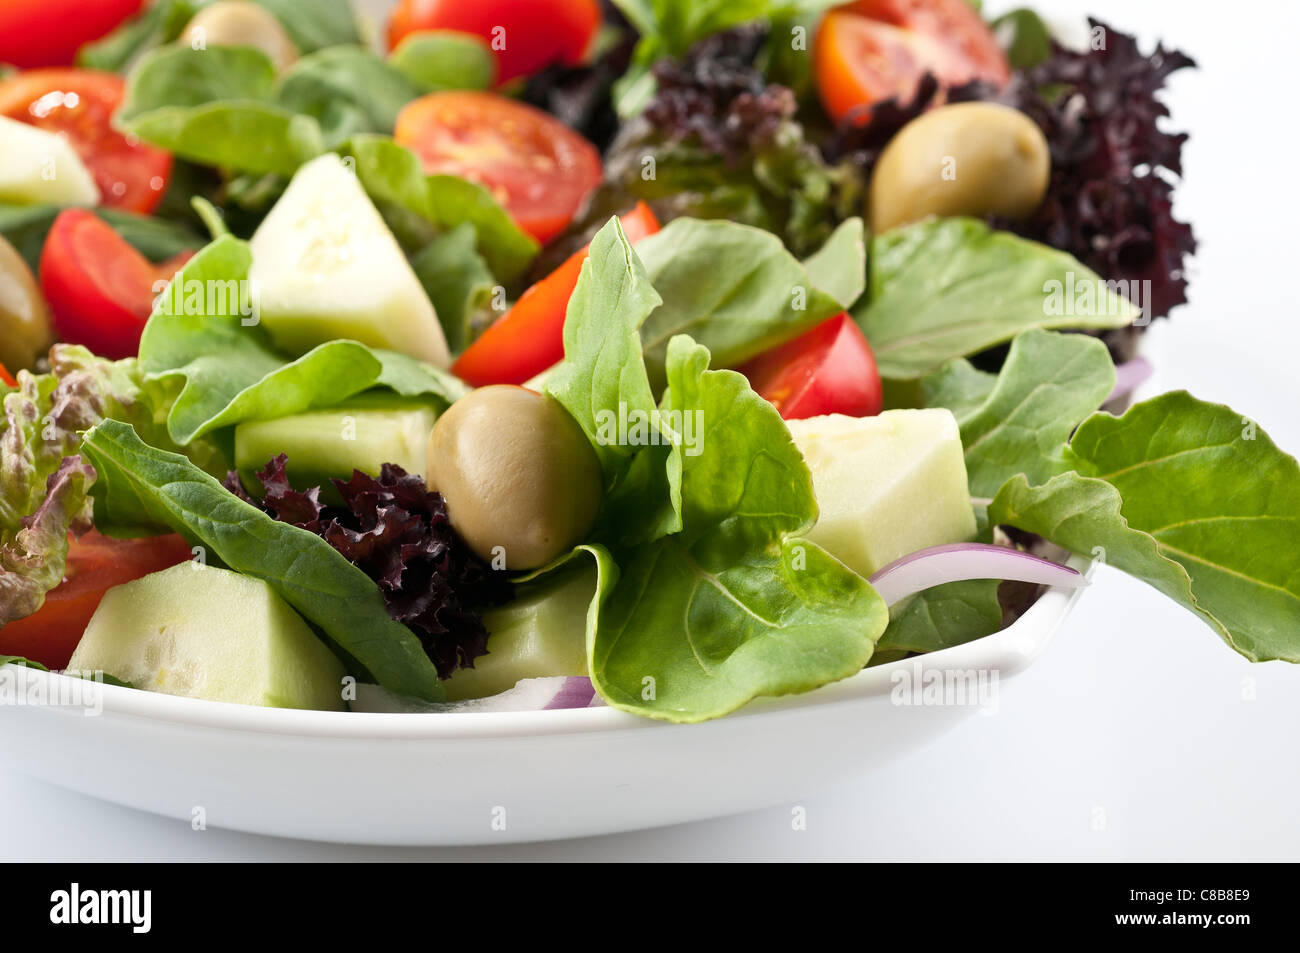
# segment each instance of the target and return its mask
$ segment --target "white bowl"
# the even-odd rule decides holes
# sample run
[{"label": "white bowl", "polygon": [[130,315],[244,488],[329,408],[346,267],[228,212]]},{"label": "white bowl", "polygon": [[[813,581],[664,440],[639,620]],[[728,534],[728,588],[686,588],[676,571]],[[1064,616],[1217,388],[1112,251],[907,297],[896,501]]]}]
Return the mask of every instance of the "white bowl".
[{"label": "white bowl", "polygon": [[[997,703],[997,685],[1028,668],[1045,647],[1082,590],[1051,589],[1011,627],[990,637],[922,657],[883,665],[807,694],[755,701],[730,717],[698,725],[668,725],[605,708],[508,713],[378,714],[295,711],[215,703],[92,683],[73,686],[69,677],[14,667],[3,672],[19,689],[1,714],[0,757],[5,765],[61,786],[110,801],[205,826],[305,839],[388,845],[448,845],[521,842],[600,834],[679,823],[787,803],[891,760]],[[28,704],[90,684],[90,705]],[[946,697],[935,697],[935,677],[953,689]]]}]

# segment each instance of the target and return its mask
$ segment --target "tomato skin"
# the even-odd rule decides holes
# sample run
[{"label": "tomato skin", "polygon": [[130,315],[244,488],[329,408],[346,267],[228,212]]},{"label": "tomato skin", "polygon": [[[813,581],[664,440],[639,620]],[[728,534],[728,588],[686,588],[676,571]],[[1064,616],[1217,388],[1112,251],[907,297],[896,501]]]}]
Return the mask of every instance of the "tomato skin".
[{"label": "tomato skin", "polygon": [[93,530],[78,539],[71,539],[64,581],[47,595],[43,607],[30,616],[0,627],[0,654],[29,658],[55,670],[66,667],[91,618],[108,589],[185,561],[193,556],[189,544],[176,535],[127,540],[110,539]]},{"label": "tomato skin", "polygon": [[40,258],[39,274],[42,291],[49,304],[55,330],[62,341],[84,345],[99,355],[117,360],[137,354],[140,338],[153,306],[155,281],[169,280],[194,252],[186,252],[155,266],[92,212],[77,208],[61,211],[51,228]]},{"label": "tomato skin", "polygon": [[[497,384],[522,384],[559,362],[564,357],[562,335],[569,300],[578,282],[583,264],[589,255],[585,247],[570,257],[549,275],[526,290],[510,310],[492,324],[454,363],[453,372],[475,387]],[[660,226],[653,212],[644,202],[639,202],[634,209],[619,218],[626,236],[632,244],[660,230]]]},{"label": "tomato skin", "polygon": [[837,122],[856,109],[863,109],[887,99],[911,100],[924,74],[931,73],[945,86],[956,86],[978,78],[1001,87],[1010,79],[1010,66],[988,27],[966,0],[864,0],[832,11],[823,18],[814,40],[813,57],[818,93],[827,112]]},{"label": "tomato skin", "polygon": [[749,380],[754,390],[776,407],[784,419],[801,419],[828,414],[840,414],[857,417],[875,416],[883,407],[882,383],[871,348],[861,330],[848,313],[841,313],[800,336],[751,360],[739,369]]},{"label": "tomato skin", "polygon": [[105,35],[140,10],[145,0],[96,0],[92,4],[81,0],[5,0],[0,6],[0,61],[25,69],[48,66],[67,66],[73,63],[78,50],[82,45]]},{"label": "tomato skin", "polygon": [[409,34],[420,31],[449,30],[479,36],[492,46],[499,65],[498,82],[503,84],[517,77],[530,75],[553,63],[576,65],[582,62],[601,24],[602,17],[598,0],[446,0],[402,0],[393,13],[388,26],[388,49],[393,50]]},{"label": "tomato skin", "polygon": [[449,91],[428,94],[407,104],[398,115],[393,137],[418,155],[427,174],[452,174],[474,181],[490,190],[519,227],[543,243],[555,237],[571,222],[601,180],[603,173],[599,152],[585,138],[542,110],[493,93]]},{"label": "tomato skin", "polygon": [[6,385],[12,387],[18,386],[16,380],[3,365],[0,365],[0,382],[2,382]]},{"label": "tomato skin", "polygon": [[99,190],[102,205],[143,214],[151,212],[162,199],[171,175],[172,159],[170,153],[126,136],[112,127],[112,117],[120,107],[125,93],[125,80],[113,73],[78,69],[43,69],[20,73],[0,82],[0,114],[66,137],[91,174]]}]

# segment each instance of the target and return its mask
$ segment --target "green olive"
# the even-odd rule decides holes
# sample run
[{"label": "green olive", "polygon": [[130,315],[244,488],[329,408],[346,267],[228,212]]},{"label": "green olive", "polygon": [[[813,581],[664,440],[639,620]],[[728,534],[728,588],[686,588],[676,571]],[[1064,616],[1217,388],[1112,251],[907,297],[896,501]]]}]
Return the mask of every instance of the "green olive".
[{"label": "green olive", "polygon": [[267,54],[278,70],[283,70],[298,58],[298,51],[280,22],[262,6],[246,0],[221,0],[205,7],[192,18],[178,39],[178,43],[201,49],[210,46],[251,46]]},{"label": "green olive", "polygon": [[34,277],[24,260],[8,241],[0,236],[0,361],[12,374],[21,369],[30,369],[40,357],[44,356],[55,340],[47,306]]},{"label": "green olive", "polygon": [[872,175],[869,199],[872,230],[878,233],[931,216],[1003,216],[1023,219],[1034,212],[1046,193],[1050,171],[1049,146],[1037,125],[1019,110],[993,103],[963,103],[938,107],[909,122],[884,149]]},{"label": "green olive", "polygon": [[429,439],[427,478],[430,488],[443,494],[452,526],[476,554],[491,563],[501,556],[505,568],[517,570],[541,567],[581,542],[595,521],[601,500],[603,483],[600,464],[584,431],[555,399],[520,387],[500,385],[478,389],[457,401],[435,424]]}]

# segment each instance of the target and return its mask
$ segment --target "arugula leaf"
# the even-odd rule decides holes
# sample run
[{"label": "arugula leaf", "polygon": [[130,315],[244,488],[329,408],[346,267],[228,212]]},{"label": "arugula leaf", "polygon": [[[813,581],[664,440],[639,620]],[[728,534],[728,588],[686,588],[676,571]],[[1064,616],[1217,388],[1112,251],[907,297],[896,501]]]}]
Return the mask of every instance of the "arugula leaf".
[{"label": "arugula leaf", "polygon": [[323,135],[319,125],[312,117],[294,113],[280,106],[254,99],[216,101],[197,106],[168,106],[141,113],[123,124],[126,129],[143,139],[191,161],[240,171],[291,176],[301,164],[325,151]]},{"label": "arugula leaf", "polygon": [[497,315],[490,312],[489,303],[498,282],[476,248],[477,234],[473,226],[465,221],[432,241],[411,260],[412,267],[434,306],[444,331],[449,349],[454,353],[463,351]]},{"label": "arugula leaf", "polygon": [[607,490],[619,484],[639,447],[623,445],[602,436],[602,412],[644,413],[648,416],[656,404],[646,375],[639,330],[662,300],[627,239],[618,220],[614,217],[595,236],[568,306],[563,332],[565,359],[548,377],[545,389],[564,406],[584,430],[601,462]]},{"label": "arugula leaf", "polygon": [[[151,380],[171,382],[180,389],[167,417],[168,433],[177,444],[184,445],[206,434],[249,419],[274,419],[318,407],[328,407],[371,387],[388,387],[405,396],[432,395],[450,404],[465,391],[459,381],[404,355],[373,349],[352,340],[328,341],[293,361],[276,350],[268,333],[243,311],[245,303],[238,289],[247,285],[251,256],[246,242],[227,236],[218,239],[185,265],[147,323],[140,345],[140,361]],[[187,299],[187,288],[205,289],[202,303]],[[219,302],[210,290],[218,288],[224,292]]]},{"label": "arugula leaf", "polygon": [[124,103],[114,118],[126,124],[136,116],[165,107],[197,107],[219,100],[269,100],[275,81],[275,66],[265,53],[252,47],[213,46],[209,49],[195,50],[188,46],[173,45],[154,50],[143,57],[128,75]]},{"label": "arugula leaf", "polygon": [[[913,378],[935,371],[947,362],[1004,342],[1028,328],[1113,328],[1130,324],[1141,311],[1103,284],[1098,276],[1067,254],[990,228],[978,220],[946,217],[896,229],[872,239],[868,295],[853,310],[853,315],[871,343],[881,375],[890,378]],[[1073,313],[1074,307],[1051,308],[1053,283],[1098,292],[1084,314]]]},{"label": "arugula leaf", "polygon": [[488,90],[493,86],[497,72],[496,60],[489,46],[480,37],[449,30],[418,31],[405,38],[389,56],[388,62],[422,90],[427,92],[456,89],[471,90]]},{"label": "arugula leaf", "polygon": [[1300,481],[1300,467],[1251,422],[1225,406],[1204,403],[1179,390],[1135,405],[1119,418],[1096,413],[1081,425],[1064,452],[1064,461],[1075,469],[1034,488],[1020,475],[1001,488],[989,509],[990,521],[1034,532],[1077,553],[1097,556],[1148,583],[1201,616],[1232,648],[1253,661],[1276,659],[1300,661]]},{"label": "arugula leaf", "polygon": [[[646,361],[653,386],[662,387],[667,344],[675,334],[688,334],[710,350],[717,364],[728,368],[791,338],[845,309],[860,292],[865,265],[860,220],[847,221],[805,266],[787,252],[778,237],[762,230],[725,221],[676,219],[659,232],[638,243],[637,252],[653,285],[664,301],[646,322],[642,332]],[[834,294],[815,285],[813,274],[833,285]]]},{"label": "arugula leaf", "polygon": [[588,660],[592,682],[609,705],[644,716],[676,722],[696,722],[727,714],[758,696],[803,692],[855,673],[865,665],[889,617],[883,601],[866,582],[816,546],[795,536],[813,525],[817,515],[810,474],[777,412],[732,371],[708,371],[709,351],[680,336],[669,345],[664,410],[701,414],[701,455],[682,455],[682,531],[630,551],[621,561],[619,577],[600,604],[594,626],[589,623]]},{"label": "arugula leaf", "polygon": [[390,691],[434,701],[444,697],[436,671],[413,632],[389,618],[381,592],[363,572],[316,534],[276,520],[236,497],[185,458],[147,446],[129,425],[106,420],[88,431],[82,445],[101,477],[95,487],[95,523],[103,530],[133,532],[166,528],[206,547],[228,568],[264,580],[369,676]]},{"label": "arugula leaf", "polygon": [[337,46],[320,50],[297,61],[281,80],[276,97],[281,106],[313,117],[320,125],[327,145],[334,146],[359,133],[392,133],[400,109],[421,94],[421,89],[396,68],[366,49],[350,46]]},{"label": "arugula leaf", "polygon": [[[958,416],[971,491],[975,496],[992,497],[1010,477],[1023,473],[1033,485],[1041,483],[1068,468],[1058,452],[1080,421],[1099,408],[1114,387],[1116,375],[1106,347],[1100,340],[1085,336],[1034,330],[1017,336],[993,388],[982,403]],[[947,386],[963,372],[948,372]]]},{"label": "arugula leaf", "polygon": [[926,408],[940,407],[950,409],[959,422],[979,410],[997,385],[998,375],[977,369],[969,361],[960,358],[952,361],[939,370],[919,380],[919,397],[914,406]]},{"label": "arugula leaf", "polygon": [[998,597],[998,580],[969,580],[944,584],[919,593],[902,609],[893,608],[889,625],[877,643],[877,653],[896,651],[928,653],[968,642],[994,633],[1002,628],[1003,613]]}]

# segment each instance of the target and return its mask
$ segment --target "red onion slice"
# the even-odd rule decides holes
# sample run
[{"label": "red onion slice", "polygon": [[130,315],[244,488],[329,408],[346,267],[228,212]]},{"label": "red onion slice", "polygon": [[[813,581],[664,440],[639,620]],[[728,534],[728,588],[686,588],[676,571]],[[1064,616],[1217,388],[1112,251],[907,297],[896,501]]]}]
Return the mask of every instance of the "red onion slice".
[{"label": "red onion slice", "polygon": [[918,551],[903,557],[884,567],[871,576],[869,581],[889,606],[906,597],[929,588],[950,582],[979,579],[1011,580],[1072,588],[1088,585],[1085,577],[1075,570],[1017,550],[993,545],[969,543],[937,546]]},{"label": "red onion slice", "polygon": [[1106,400],[1107,403],[1129,394],[1151,377],[1154,371],[1153,365],[1145,358],[1137,357],[1132,360],[1123,363],[1116,366],[1116,385]]}]

